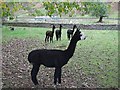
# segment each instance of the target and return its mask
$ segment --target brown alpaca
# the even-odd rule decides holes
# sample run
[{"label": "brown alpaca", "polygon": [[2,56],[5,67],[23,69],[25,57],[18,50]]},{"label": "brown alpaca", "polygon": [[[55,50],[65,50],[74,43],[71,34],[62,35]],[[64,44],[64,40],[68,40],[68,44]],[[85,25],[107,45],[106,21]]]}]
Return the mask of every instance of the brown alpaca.
[{"label": "brown alpaca", "polygon": [[51,43],[52,41],[53,43],[53,39],[54,33],[55,25],[53,25],[52,30],[53,31],[46,31],[46,33],[45,42],[49,42],[49,38]]}]

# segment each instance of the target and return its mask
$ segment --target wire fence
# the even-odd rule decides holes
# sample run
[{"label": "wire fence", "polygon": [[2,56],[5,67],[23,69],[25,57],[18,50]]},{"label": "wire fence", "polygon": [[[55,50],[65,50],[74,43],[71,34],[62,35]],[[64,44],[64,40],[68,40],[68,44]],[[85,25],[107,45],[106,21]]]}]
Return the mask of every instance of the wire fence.
[{"label": "wire fence", "polygon": [[[86,24],[84,25],[93,24],[99,24],[95,22],[99,21],[98,20],[98,18],[56,18],[52,17],[54,18],[51,17],[47,18],[49,17],[43,18],[37,17],[39,18],[31,17],[17,17],[16,19],[12,20],[8,20],[8,19],[4,21],[9,22],[24,22],[28,23],[26,22],[31,23],[31,22],[34,23],[32,22],[37,23],[37,22],[40,23],[55,23],[70,24]],[[103,24],[118,24],[119,18],[103,18],[103,22],[106,22],[104,23],[100,23]]]}]

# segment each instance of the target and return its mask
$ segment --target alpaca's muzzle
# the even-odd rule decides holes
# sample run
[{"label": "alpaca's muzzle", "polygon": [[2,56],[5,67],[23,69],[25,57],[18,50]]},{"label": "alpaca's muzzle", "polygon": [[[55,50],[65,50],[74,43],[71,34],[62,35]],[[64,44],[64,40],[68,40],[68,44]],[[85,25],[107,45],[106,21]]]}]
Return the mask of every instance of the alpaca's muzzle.
[{"label": "alpaca's muzzle", "polygon": [[82,32],[81,33],[82,37],[81,35],[80,38],[81,40],[85,40],[86,39],[86,35]]}]

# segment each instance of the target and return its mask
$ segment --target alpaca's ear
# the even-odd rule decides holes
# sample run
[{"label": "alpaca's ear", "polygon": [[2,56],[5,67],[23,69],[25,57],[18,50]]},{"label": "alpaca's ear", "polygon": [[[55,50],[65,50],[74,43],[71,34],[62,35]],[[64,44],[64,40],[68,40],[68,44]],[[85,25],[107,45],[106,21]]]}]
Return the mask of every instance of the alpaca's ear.
[{"label": "alpaca's ear", "polygon": [[80,31],[80,29],[78,28],[76,29]]},{"label": "alpaca's ear", "polygon": [[50,26],[56,26],[54,24],[50,24]]},{"label": "alpaca's ear", "polygon": [[77,31],[81,32],[79,27],[78,29],[77,27]]},{"label": "alpaca's ear", "polygon": [[77,25],[75,25],[76,27],[77,29]]},{"label": "alpaca's ear", "polygon": [[50,24],[50,27],[51,25],[54,29],[55,28],[55,24]]},{"label": "alpaca's ear", "polygon": [[81,33],[80,28],[77,28],[77,30],[80,34]]},{"label": "alpaca's ear", "polygon": [[77,25],[74,24],[74,28],[77,28]]}]

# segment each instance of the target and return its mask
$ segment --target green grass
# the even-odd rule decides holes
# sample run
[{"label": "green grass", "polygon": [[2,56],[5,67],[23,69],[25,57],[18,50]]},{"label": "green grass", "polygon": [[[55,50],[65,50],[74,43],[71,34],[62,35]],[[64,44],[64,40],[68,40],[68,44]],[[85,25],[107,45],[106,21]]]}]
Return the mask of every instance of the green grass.
[{"label": "green grass", "polygon": [[120,12],[116,11],[115,12],[111,12],[109,15],[110,18],[118,18],[118,13]]},{"label": "green grass", "polygon": [[[2,34],[4,38],[5,39],[18,38],[24,38],[31,37],[35,37],[40,36],[41,32],[40,34],[40,31],[37,30],[38,28],[30,28],[32,27],[27,28],[17,27],[16,29],[16,26],[14,31],[12,31],[8,28],[10,27],[3,27]],[[34,33],[33,30],[33,29],[34,29]],[[43,29],[42,27],[41,29]],[[26,31],[26,29],[27,29],[27,30]],[[36,35],[37,35],[38,36],[36,36]]]},{"label": "green grass", "polygon": [[[118,31],[108,30],[81,30],[87,35],[87,39],[83,41],[79,41],[77,44],[77,45],[74,56],[71,59],[67,65],[73,72],[78,68],[82,68],[82,71],[84,71],[86,75],[94,76],[96,79],[99,85],[105,87],[117,87],[118,85]],[[2,33],[2,38],[3,44],[14,38],[27,39],[31,38],[32,39],[36,39],[40,40],[44,42],[44,39],[46,30],[50,30],[52,29],[44,28],[27,28],[27,26],[24,30],[24,28],[15,28],[15,31],[10,31],[8,27],[3,26]],[[62,32],[62,41],[59,42],[55,41],[49,45],[53,46],[52,47],[61,49],[65,49],[68,45],[69,44],[66,35],[66,30],[65,28]],[[76,67],[74,67],[74,64],[76,64]],[[62,46],[64,47],[59,47]]]},{"label": "green grass", "polygon": [[[82,58],[82,62],[81,59],[77,62],[82,66],[84,71],[85,71],[87,75],[96,75],[97,80],[100,84],[101,85],[107,87],[111,86],[112,87],[117,86],[118,84],[118,75],[117,77],[118,73],[118,32],[116,31],[86,31],[85,33],[90,36],[89,37],[85,42],[82,43],[81,41],[81,45],[80,49],[78,46],[78,50],[80,51],[83,50],[83,52],[77,53],[81,55],[80,58]],[[83,53],[85,54],[80,54]],[[83,55],[85,56],[82,56]]]},{"label": "green grass", "polygon": [[30,38],[34,39],[34,38],[38,39],[43,40],[43,39],[45,35],[44,34],[46,30],[45,28],[36,28],[28,27],[30,28],[26,27],[25,28],[21,27],[15,27],[15,30],[13,31],[10,30],[9,27],[3,26],[2,33],[3,40],[2,40],[4,44],[7,40],[8,41],[13,38],[19,38],[23,39],[26,38]]}]

